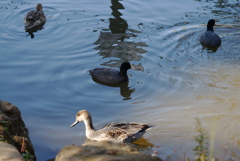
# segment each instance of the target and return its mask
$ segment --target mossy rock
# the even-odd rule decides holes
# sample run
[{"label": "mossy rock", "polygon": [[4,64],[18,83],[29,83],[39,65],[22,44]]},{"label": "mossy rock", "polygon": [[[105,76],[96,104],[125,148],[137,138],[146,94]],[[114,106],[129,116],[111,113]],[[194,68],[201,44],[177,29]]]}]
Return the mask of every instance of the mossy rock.
[{"label": "mossy rock", "polygon": [[117,144],[109,142],[100,142],[91,141],[87,142],[81,146],[73,145],[66,146],[62,149],[59,152],[56,157],[56,161],[147,161],[145,160],[152,161],[162,161],[160,158],[146,154],[142,153],[132,144]]},{"label": "mossy rock", "polygon": [[36,160],[35,157],[34,150],[31,141],[29,137],[28,130],[25,125],[21,117],[21,113],[19,109],[14,105],[8,102],[4,101],[0,101],[0,141],[6,143],[10,144],[17,148],[17,150],[23,154],[29,153],[32,159],[30,160]]}]

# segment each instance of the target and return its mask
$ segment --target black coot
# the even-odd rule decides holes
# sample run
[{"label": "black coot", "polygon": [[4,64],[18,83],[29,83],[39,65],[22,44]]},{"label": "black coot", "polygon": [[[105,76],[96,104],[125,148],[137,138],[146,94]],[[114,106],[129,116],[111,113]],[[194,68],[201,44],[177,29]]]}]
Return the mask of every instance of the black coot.
[{"label": "black coot", "polygon": [[212,47],[219,47],[221,44],[221,40],[219,36],[215,33],[214,32],[213,27],[215,24],[215,20],[211,19],[208,22],[207,26],[207,30],[200,38],[200,42],[203,46]]},{"label": "black coot", "polygon": [[127,70],[130,69],[134,69],[132,65],[128,62],[124,62],[121,64],[120,71],[114,69],[108,68],[96,68],[89,71],[93,78],[94,79],[102,83],[110,84],[114,84],[128,81]]}]

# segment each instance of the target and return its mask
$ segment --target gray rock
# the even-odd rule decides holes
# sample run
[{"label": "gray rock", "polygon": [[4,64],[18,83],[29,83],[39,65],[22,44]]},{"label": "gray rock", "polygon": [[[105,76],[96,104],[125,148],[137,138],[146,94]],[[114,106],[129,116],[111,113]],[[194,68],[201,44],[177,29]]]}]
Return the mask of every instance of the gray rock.
[{"label": "gray rock", "polygon": [[147,161],[162,161],[160,158],[151,156],[150,154],[144,154],[140,152],[139,151],[133,144],[119,144],[108,142],[98,142],[91,141],[87,142],[81,146],[73,145],[66,146],[61,149],[57,155],[55,161]]},{"label": "gray rock", "polygon": [[0,160],[3,161],[24,161],[23,157],[22,156],[16,148],[12,145],[6,143],[0,142]]}]

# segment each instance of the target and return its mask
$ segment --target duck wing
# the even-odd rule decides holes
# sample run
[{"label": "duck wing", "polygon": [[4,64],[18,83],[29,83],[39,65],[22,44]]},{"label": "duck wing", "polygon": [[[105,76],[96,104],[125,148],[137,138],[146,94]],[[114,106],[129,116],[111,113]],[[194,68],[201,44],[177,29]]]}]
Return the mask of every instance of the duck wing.
[{"label": "duck wing", "polygon": [[111,123],[106,125],[105,125],[103,129],[106,130],[106,135],[109,139],[110,138],[117,140],[119,140],[115,142],[133,142],[140,138],[144,133],[152,127],[153,127],[153,125],[149,125],[140,123]]},{"label": "duck wing", "polygon": [[31,11],[27,13],[25,17],[25,20],[30,21],[30,20],[34,21],[38,19],[38,12],[36,11]]},{"label": "duck wing", "polygon": [[24,19],[25,24],[25,28],[27,29],[31,29],[35,27],[40,25],[44,25],[45,21],[46,23],[46,18],[43,12],[44,11],[31,11],[27,13]]}]

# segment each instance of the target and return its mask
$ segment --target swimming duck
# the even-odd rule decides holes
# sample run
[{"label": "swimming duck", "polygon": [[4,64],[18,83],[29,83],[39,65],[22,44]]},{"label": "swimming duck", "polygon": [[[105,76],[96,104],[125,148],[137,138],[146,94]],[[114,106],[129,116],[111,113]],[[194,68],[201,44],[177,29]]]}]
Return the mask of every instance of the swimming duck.
[{"label": "swimming duck", "polygon": [[116,70],[117,69],[105,68],[96,68],[89,71],[93,78],[98,81],[103,83],[110,84],[114,84],[128,81],[127,70],[130,69],[134,69],[134,67],[128,62],[124,62],[121,64],[120,71]]},{"label": "swimming duck", "polygon": [[92,118],[90,114],[87,110],[80,110],[76,115],[76,121],[70,126],[72,127],[82,121],[84,122],[86,129],[86,137],[91,140],[98,141],[109,141],[117,143],[129,143],[133,142],[137,140],[148,130],[155,125],[151,125],[140,123],[124,123],[126,122],[118,123],[110,123],[105,125],[102,129],[96,130],[95,129],[92,123]]},{"label": "swimming duck", "polygon": [[35,12],[34,10],[27,13],[24,19],[25,27],[27,30],[32,29],[36,27],[42,26],[41,27],[45,24],[46,20],[46,18],[43,11],[42,10],[42,4],[39,3],[38,5],[37,3],[36,10]]},{"label": "swimming duck", "polygon": [[200,42],[203,46],[212,47],[219,47],[221,44],[221,40],[219,36],[215,33],[214,32],[213,27],[215,24],[215,20],[211,19],[208,22],[207,26],[207,30],[200,38]]}]

